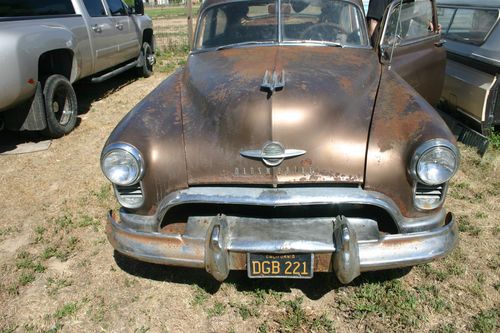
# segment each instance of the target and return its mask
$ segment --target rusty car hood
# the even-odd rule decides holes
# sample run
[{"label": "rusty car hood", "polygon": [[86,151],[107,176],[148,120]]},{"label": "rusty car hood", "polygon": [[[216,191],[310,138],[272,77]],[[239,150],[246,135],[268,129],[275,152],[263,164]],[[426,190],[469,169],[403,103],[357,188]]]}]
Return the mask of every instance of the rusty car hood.
[{"label": "rusty car hood", "polygon": [[[182,117],[188,179],[189,185],[204,184],[272,184],[320,182],[331,183],[362,183],[364,178],[366,150],[371,118],[380,76],[380,66],[373,50],[340,48],[316,46],[269,46],[229,49],[190,55],[182,80],[181,95]],[[260,160],[249,159],[240,155],[241,150],[261,149],[268,141],[279,141],[286,149],[298,149],[307,151],[304,155],[286,160],[278,167],[268,167]],[[284,88],[275,92],[263,91],[261,85],[266,71],[280,73],[284,72]]]}]

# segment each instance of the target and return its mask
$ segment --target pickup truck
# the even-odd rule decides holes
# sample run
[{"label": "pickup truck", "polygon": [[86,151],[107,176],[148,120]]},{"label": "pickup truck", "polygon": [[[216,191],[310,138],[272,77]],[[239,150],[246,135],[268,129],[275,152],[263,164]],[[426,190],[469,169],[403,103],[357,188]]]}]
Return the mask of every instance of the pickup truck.
[{"label": "pickup truck", "polygon": [[0,129],[5,128],[16,131],[39,131],[51,138],[58,138],[70,132],[76,124],[78,109],[77,99],[72,84],[84,78],[88,78],[94,83],[101,82],[134,67],[146,78],[152,74],[154,59],[154,38],[151,18],[145,15],[142,1],[136,0],[134,8],[130,8],[121,0],[3,0],[0,4],[0,61],[2,65],[0,72]]}]

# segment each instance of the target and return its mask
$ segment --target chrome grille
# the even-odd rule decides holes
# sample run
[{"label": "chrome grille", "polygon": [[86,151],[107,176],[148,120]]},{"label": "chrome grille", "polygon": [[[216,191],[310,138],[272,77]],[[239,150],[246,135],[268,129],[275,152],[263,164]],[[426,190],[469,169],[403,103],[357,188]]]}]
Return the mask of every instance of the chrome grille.
[{"label": "chrome grille", "polygon": [[137,208],[141,206],[144,201],[143,191],[140,183],[129,186],[123,186],[115,185],[115,191],[117,198],[121,205],[128,208]]}]

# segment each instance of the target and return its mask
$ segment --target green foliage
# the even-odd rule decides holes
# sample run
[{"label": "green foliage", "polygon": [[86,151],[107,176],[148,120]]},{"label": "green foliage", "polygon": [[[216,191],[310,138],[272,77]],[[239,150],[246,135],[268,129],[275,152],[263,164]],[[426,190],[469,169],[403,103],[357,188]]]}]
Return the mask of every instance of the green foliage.
[{"label": "green foliage", "polygon": [[209,296],[209,294],[203,289],[196,285],[194,285],[194,294],[193,299],[191,303],[193,305],[202,305],[208,300]]},{"label": "green foliage", "polygon": [[57,319],[61,319],[74,314],[78,309],[78,304],[73,302],[71,302],[65,304],[61,307],[57,309],[53,316],[53,317]]},{"label": "green foliage", "polygon": [[500,150],[500,131],[496,131],[493,129],[492,128],[490,135],[489,134],[490,147],[494,149],[495,150]]},{"label": "green foliage", "polygon": [[220,316],[225,312],[225,305],[222,303],[217,301],[211,309],[210,307],[207,311],[207,314],[209,318]]},{"label": "green foliage", "polygon": [[500,308],[496,307],[498,308],[494,308],[484,311],[482,311],[477,315],[473,317],[472,327],[473,331],[478,332],[485,333],[498,331],[500,328],[499,316],[500,314]]}]

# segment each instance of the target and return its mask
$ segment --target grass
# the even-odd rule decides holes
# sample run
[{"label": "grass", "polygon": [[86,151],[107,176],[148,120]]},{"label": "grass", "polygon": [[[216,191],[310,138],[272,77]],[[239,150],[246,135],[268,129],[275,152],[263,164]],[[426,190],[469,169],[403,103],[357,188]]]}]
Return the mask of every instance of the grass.
[{"label": "grass", "polygon": [[50,295],[54,295],[58,293],[60,289],[71,286],[73,283],[73,281],[67,278],[57,279],[50,277],[47,280],[48,294]]},{"label": "grass", "polygon": [[210,318],[220,316],[225,313],[225,306],[223,303],[216,301],[213,307],[212,307],[207,310],[207,314],[208,318]]},{"label": "grass", "polygon": [[457,331],[456,326],[452,323],[447,323],[445,324],[441,324],[437,327],[431,330],[430,333],[453,333]]},{"label": "grass", "polygon": [[[187,8],[184,6],[168,6],[170,7],[152,8],[146,8],[145,13],[153,19],[164,18],[187,17]],[[193,17],[197,15],[199,10],[199,6],[192,6],[192,13]]]},{"label": "grass", "polygon": [[317,331],[328,332],[335,332],[334,324],[333,321],[327,318],[326,314],[322,314],[319,316],[315,316],[314,314],[306,313],[302,306],[303,301],[303,297],[296,297],[291,300],[281,301],[280,305],[285,307],[286,315],[277,321],[280,326],[282,332],[312,331],[319,332]]},{"label": "grass", "polygon": [[490,146],[492,149],[496,150],[500,150],[500,131],[495,131],[495,129],[492,129],[489,136]]},{"label": "grass", "polygon": [[201,306],[202,305],[208,300],[209,296],[209,295],[205,290],[200,287],[196,285],[194,287],[194,294],[193,299],[191,303],[193,305]]},{"label": "grass", "polygon": [[475,332],[487,333],[490,332],[497,332],[500,328],[499,315],[500,317],[500,308],[496,307],[498,308],[493,308],[488,310],[482,311],[478,314],[472,318],[472,330]]},{"label": "grass", "polygon": [[354,290],[353,294],[348,297],[341,300],[346,310],[351,312],[355,318],[368,318],[379,317],[390,323],[391,326],[398,327],[415,327],[423,320],[423,313],[421,312],[422,302],[422,297],[414,290],[403,287],[401,280],[390,280],[382,282],[365,283]]},{"label": "grass", "polygon": [[232,307],[236,308],[238,313],[244,321],[251,317],[258,317],[260,316],[259,311],[258,309],[252,306],[249,306],[245,304],[231,303],[230,302],[231,307]]},{"label": "grass", "polygon": [[75,302],[71,302],[65,304],[61,307],[57,309],[53,316],[56,319],[62,319],[66,317],[70,316],[76,313],[78,309],[78,304]]}]

